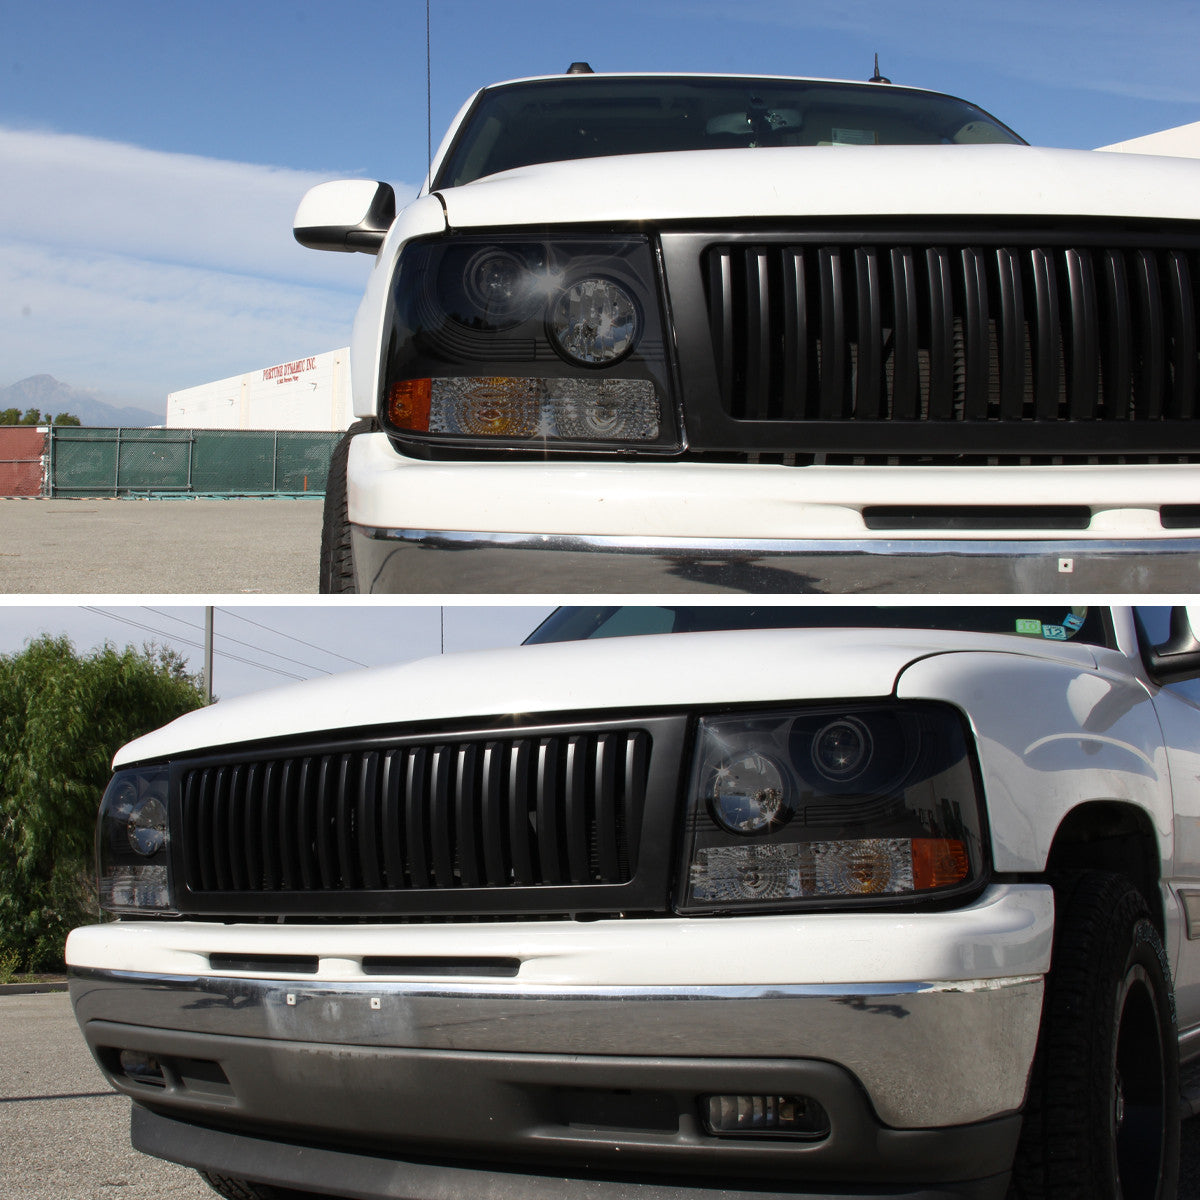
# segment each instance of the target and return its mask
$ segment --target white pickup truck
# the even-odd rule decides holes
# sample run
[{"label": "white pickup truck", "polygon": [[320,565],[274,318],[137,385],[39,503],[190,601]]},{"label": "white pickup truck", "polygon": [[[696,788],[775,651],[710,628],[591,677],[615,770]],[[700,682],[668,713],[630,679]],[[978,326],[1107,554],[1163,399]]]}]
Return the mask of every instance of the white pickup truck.
[{"label": "white pickup truck", "polygon": [[350,347],[356,424],[331,464],[319,580],[323,591],[607,593],[869,591],[1176,592],[1200,591],[1198,361],[1200,162],[1031,147],[979,108],[948,96],[887,84],[780,78],[594,74],[579,65],[569,74],[488,86],[469,101],[443,141],[420,195],[398,213],[390,185],[359,180],[322,184],[300,202],[294,234],[306,246],[375,256]]},{"label": "white pickup truck", "polygon": [[72,932],[67,948],[73,1006],[92,1053],[112,1085],[132,1098],[135,1147],[197,1168],[229,1200],[328,1194],[365,1200],[770,1200],[799,1196],[1083,1200],[1175,1197],[1180,1065],[1200,1054],[1200,712],[1184,681],[1200,673],[1199,613],[1027,605],[1016,607],[588,607],[560,610],[520,648],[424,660],[216,704],[121,749],[98,819],[100,902],[116,919]]}]

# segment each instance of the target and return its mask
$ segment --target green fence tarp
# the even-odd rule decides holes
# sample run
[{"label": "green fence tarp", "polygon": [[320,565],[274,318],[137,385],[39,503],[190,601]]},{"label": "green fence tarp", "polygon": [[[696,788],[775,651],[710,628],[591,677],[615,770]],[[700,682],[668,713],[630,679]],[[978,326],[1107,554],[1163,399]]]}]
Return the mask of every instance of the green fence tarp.
[{"label": "green fence tarp", "polygon": [[213,495],[282,494],[324,494],[332,451],[342,435],[338,432],[150,429],[55,427],[51,430],[49,492],[52,496],[172,493]]}]

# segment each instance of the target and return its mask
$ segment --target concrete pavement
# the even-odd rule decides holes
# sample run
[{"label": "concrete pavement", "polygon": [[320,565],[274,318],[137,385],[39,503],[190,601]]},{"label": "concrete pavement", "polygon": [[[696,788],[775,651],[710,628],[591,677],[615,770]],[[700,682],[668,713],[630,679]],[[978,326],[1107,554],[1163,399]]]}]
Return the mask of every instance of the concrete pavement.
[{"label": "concrete pavement", "polygon": [[289,499],[5,499],[0,499],[0,593],[25,594],[137,593],[142,594],[313,594],[317,589],[322,504],[319,498]]}]

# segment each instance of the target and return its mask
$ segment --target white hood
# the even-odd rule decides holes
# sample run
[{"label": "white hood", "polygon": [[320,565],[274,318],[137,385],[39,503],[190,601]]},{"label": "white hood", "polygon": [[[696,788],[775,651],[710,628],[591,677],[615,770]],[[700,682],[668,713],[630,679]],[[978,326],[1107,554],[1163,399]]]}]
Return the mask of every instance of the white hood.
[{"label": "white hood", "polygon": [[757,630],[607,639],[448,655],[391,667],[369,669],[217,703],[132,742],[117,753],[114,766],[225,745],[327,731],[351,730],[443,719],[464,722],[492,717],[746,703],[882,697],[893,693],[900,674],[909,663],[932,654],[968,649],[1051,656],[1089,666],[1095,662],[1087,646],[1023,641],[1009,636],[886,630]]},{"label": "white hood", "polygon": [[541,164],[504,172],[440,192],[450,228],[618,221],[642,222],[749,217],[842,217],[976,214],[1026,216],[1200,218],[1200,161],[1004,145],[973,146],[823,147],[736,149],[645,154]]}]

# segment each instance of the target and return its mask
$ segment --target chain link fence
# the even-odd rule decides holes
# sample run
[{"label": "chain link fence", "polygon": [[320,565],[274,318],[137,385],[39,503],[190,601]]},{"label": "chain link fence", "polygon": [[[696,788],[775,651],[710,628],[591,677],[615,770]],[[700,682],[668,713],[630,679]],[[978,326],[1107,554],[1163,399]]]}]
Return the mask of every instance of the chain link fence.
[{"label": "chain link fence", "polygon": [[93,495],[324,495],[330,459],[341,433],[325,432],[52,427],[50,434],[47,474],[47,495],[62,497]]}]

